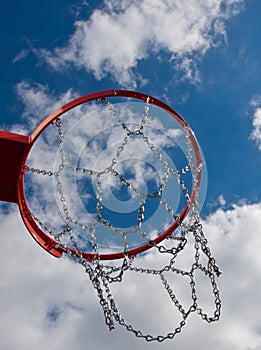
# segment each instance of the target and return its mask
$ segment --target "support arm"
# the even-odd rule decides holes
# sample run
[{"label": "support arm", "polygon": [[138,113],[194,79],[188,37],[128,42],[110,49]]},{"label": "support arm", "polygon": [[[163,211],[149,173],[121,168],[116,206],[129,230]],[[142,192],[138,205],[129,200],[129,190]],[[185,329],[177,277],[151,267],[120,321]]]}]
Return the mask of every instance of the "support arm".
[{"label": "support arm", "polygon": [[3,131],[0,130],[0,164],[1,168],[0,173],[0,200],[3,201],[18,203],[17,192],[18,177],[20,173],[23,160],[28,148],[30,144],[31,137]]}]

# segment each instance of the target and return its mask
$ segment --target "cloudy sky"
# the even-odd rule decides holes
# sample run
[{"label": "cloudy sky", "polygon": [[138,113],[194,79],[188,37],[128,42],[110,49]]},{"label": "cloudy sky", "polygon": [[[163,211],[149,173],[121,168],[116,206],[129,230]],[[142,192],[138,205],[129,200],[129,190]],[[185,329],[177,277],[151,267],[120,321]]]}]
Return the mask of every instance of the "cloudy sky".
[{"label": "cloudy sky", "polygon": [[[65,258],[56,259],[45,252],[33,241],[23,225],[16,204],[0,204],[1,221],[0,348],[6,350],[39,348],[54,350],[93,347],[97,349],[168,349],[185,349],[196,348],[217,350],[222,349],[261,350],[261,314],[259,308],[261,301],[260,252],[261,244],[261,193],[260,188],[261,162],[261,47],[259,43],[261,4],[259,0],[120,0],[88,1],[84,0],[46,1],[14,1],[0,0],[1,40],[0,58],[1,80],[0,88],[1,108],[0,126],[2,130],[30,134],[43,119],[58,107],[79,96],[96,91],[111,89],[135,89],[155,96],[170,104],[187,120],[195,132],[205,157],[208,175],[208,188],[201,214],[205,232],[214,255],[223,273],[218,280],[222,301],[221,321],[208,325],[195,314],[190,317],[182,333],[173,340],[159,344],[137,339],[119,326],[112,333],[107,330],[97,298],[82,268]],[[118,294],[125,318],[129,318],[143,329],[157,331],[165,321],[163,333],[173,330],[170,311],[160,290],[151,291],[152,281],[144,279],[137,284],[124,285]]]}]

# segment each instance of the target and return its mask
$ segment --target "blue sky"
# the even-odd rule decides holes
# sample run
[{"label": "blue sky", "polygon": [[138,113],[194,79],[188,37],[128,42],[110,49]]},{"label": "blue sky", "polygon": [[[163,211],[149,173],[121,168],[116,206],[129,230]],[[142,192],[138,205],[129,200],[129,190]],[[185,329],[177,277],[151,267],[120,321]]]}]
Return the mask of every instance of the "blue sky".
[{"label": "blue sky", "polygon": [[[25,81],[32,85],[41,83],[54,98],[72,88],[76,96],[90,92],[112,88],[133,88],[136,80],[136,89],[155,95],[160,98],[166,96],[171,105],[183,115],[195,131],[205,155],[212,185],[208,189],[209,200],[213,201],[222,193],[231,202],[243,197],[255,202],[260,199],[260,187],[258,181],[260,177],[260,168],[258,164],[260,153],[254,142],[248,141],[253,128],[252,124],[254,108],[250,106],[250,101],[260,94],[259,80],[260,64],[259,59],[260,49],[258,44],[258,21],[251,20],[258,11],[259,4],[254,1],[246,2],[242,11],[225,23],[226,35],[218,35],[212,39],[216,43],[203,54],[199,51],[188,52],[187,56],[191,56],[195,72],[191,79],[184,78],[184,69],[175,68],[175,61],[170,62],[170,58],[173,53],[169,50],[150,51],[148,58],[137,61],[133,70],[135,75],[147,80],[146,84],[141,83],[136,77],[122,85],[108,73],[103,79],[96,80],[92,71],[87,71],[82,67],[75,68],[72,63],[55,71],[42,59],[37,56],[36,51],[44,48],[51,52],[55,48],[64,46],[75,31],[74,23],[76,19],[86,19],[97,6],[85,5],[80,8],[81,2],[55,4],[50,12],[48,3],[41,9],[38,4],[27,2],[17,2],[15,11],[5,1],[2,6],[2,27],[9,29],[1,31],[2,45],[5,50],[1,58],[1,69],[2,123],[11,124],[20,120],[24,108],[15,91],[17,84]],[[44,112],[39,111],[40,115],[45,116]],[[233,171],[229,170],[233,163]],[[224,180],[225,169],[227,169],[226,175]]]},{"label": "blue sky", "polygon": [[[177,0],[167,1],[140,0],[86,1],[14,1],[0,0],[1,42],[0,58],[1,82],[0,86],[1,110],[0,125],[3,130],[30,134],[41,120],[58,107],[81,95],[101,90],[125,88],[144,92],[166,101],[185,118],[195,132],[205,157],[208,174],[208,189],[202,213],[207,237],[223,271],[220,283],[224,301],[224,311],[221,322],[207,327],[195,318],[185,336],[180,335],[176,343],[167,342],[161,345],[162,349],[200,347],[204,349],[261,349],[260,312],[260,262],[258,247],[260,248],[261,206],[260,178],[261,174],[261,46],[259,42],[261,3],[257,0],[189,0],[185,2]],[[85,284],[85,276],[66,259],[63,264],[42,251],[29,236],[22,224],[15,203],[1,208],[1,232],[4,245],[1,267],[3,277],[0,287],[0,308],[3,318],[0,322],[1,349],[29,349],[32,343],[51,349],[67,349],[71,341],[81,349],[86,340],[98,349],[110,348],[119,349],[127,340],[131,348],[147,349],[151,346],[132,338],[123,331],[108,333],[99,314],[101,310],[88,300],[91,286]],[[20,328],[24,327],[14,336],[11,330]],[[48,317],[53,313],[55,320]],[[73,289],[69,281],[76,285]],[[60,295],[65,287],[66,293]],[[72,323],[78,326],[72,329]]]}]

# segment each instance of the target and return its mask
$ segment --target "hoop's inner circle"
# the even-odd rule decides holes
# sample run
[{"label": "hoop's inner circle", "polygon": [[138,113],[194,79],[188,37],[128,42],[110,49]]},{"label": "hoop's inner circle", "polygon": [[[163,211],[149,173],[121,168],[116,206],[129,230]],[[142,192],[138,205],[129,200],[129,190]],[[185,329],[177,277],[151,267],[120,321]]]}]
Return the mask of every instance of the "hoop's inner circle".
[{"label": "hoop's inner circle", "polygon": [[[43,232],[57,241],[62,248],[80,252],[88,257],[100,255],[101,259],[122,257],[126,254],[137,254],[149,248],[153,242],[158,242],[172,233],[177,223],[188,212],[190,199],[198,194],[199,183],[202,173],[202,162],[197,143],[192,132],[182,119],[157,105],[149,98],[144,100],[129,98],[108,97],[94,102],[83,103],[54,119],[39,136],[34,144],[27,160],[24,181],[25,196],[30,213],[36,223]],[[200,195],[202,200],[205,189],[203,185],[203,191]]]}]

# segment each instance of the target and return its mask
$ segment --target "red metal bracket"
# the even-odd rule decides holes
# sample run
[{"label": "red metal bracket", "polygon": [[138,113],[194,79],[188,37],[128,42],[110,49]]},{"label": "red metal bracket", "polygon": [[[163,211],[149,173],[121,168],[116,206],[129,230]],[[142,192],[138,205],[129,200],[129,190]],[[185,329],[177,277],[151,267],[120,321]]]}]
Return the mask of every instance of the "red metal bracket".
[{"label": "red metal bracket", "polygon": [[0,131],[0,162],[1,166],[0,177],[0,200],[3,201],[18,203],[18,195],[17,191],[18,179],[20,173],[23,160],[26,153],[31,144],[31,137],[3,131]]}]

